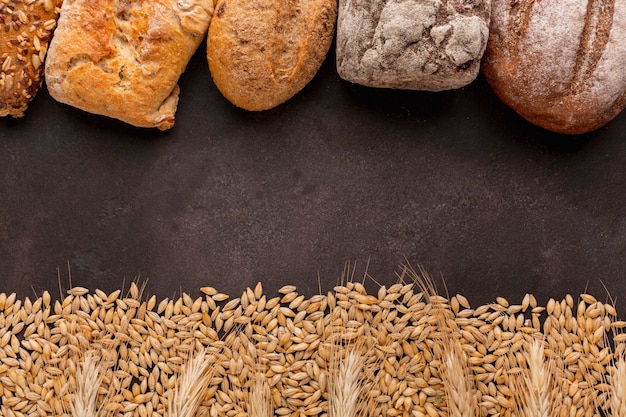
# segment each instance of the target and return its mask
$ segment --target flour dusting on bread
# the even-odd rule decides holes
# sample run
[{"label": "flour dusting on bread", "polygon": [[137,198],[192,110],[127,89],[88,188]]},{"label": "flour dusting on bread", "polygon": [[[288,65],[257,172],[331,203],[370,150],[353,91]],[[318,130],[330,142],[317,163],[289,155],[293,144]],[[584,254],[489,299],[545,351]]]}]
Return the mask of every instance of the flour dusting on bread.
[{"label": "flour dusting on bread", "polygon": [[529,121],[546,129],[561,133],[576,134],[590,132],[603,126],[620,113],[626,104],[626,49],[623,44],[626,34],[626,2],[619,0],[587,0],[581,1],[541,0],[494,1],[488,46],[482,64],[483,71],[490,85],[501,100]]},{"label": "flour dusting on bread", "polygon": [[491,4],[491,0],[373,0],[366,2],[350,0],[339,0],[337,31],[337,51],[336,56],[338,73],[344,80],[372,87],[435,91],[448,90],[462,87],[472,82],[478,75],[481,59],[487,43]]}]

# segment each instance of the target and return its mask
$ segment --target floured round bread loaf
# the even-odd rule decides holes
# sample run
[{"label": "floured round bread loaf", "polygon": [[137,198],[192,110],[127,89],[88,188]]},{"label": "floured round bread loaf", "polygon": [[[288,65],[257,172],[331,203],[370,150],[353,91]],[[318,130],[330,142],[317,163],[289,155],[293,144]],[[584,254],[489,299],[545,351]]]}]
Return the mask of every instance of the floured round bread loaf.
[{"label": "floured round bread loaf", "polygon": [[345,80],[367,86],[402,89],[437,91],[459,88],[471,83],[477,77],[480,67],[480,61],[487,43],[491,0],[375,0],[363,1],[339,0],[336,49],[337,72]]},{"label": "floured round bread loaf", "polygon": [[173,127],[179,94],[178,79],[204,37],[212,15],[213,1],[197,0],[65,0],[62,6],[61,13],[45,66],[45,78],[50,95],[57,100],[89,112],[116,118],[139,127],[156,127],[163,130]]},{"label": "floured round bread loaf", "polygon": [[615,117],[626,106],[626,2],[619,0],[519,0],[515,1],[494,1],[490,37],[483,62],[484,75],[499,98],[527,120],[546,129],[560,133],[575,134],[585,133],[599,128]]},{"label": "floured round bread loaf", "polygon": [[207,40],[207,59],[212,78],[219,91],[233,104],[246,110],[257,111],[270,109],[288,100],[302,89],[315,76],[327,54],[334,36],[337,6],[335,0],[218,0],[215,6],[215,14],[210,25]]}]

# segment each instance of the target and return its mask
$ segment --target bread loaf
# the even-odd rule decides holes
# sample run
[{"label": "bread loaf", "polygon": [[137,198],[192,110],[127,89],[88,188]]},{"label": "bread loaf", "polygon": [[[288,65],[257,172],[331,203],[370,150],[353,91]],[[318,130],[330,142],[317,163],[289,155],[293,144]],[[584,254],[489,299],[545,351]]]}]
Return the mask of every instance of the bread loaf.
[{"label": "bread loaf", "polygon": [[61,3],[56,0],[8,0],[0,2],[0,116],[22,117],[29,104],[39,89],[43,81],[44,62],[46,53],[57,19]]},{"label": "bread loaf", "polygon": [[212,1],[200,0],[65,0],[45,66],[46,83],[51,96],[59,101],[79,108],[86,111],[119,119],[139,127],[156,127],[163,130],[173,127],[179,94],[178,79],[204,37],[213,11]]},{"label": "bread loaf", "polygon": [[344,80],[372,87],[436,91],[459,88],[472,82],[478,74],[481,60],[487,42],[491,0],[373,0],[365,1],[339,0],[336,55],[338,73]]},{"label": "bread loaf", "polygon": [[336,0],[218,0],[215,6],[215,15],[209,28],[207,43],[207,59],[212,78],[219,91],[233,104],[247,110],[257,111],[270,109],[286,101],[301,90],[315,75],[325,58],[333,39],[336,19]]},{"label": "bread loaf", "polygon": [[505,103],[530,122],[549,130],[562,133],[575,134],[585,133],[599,128],[615,117],[626,106],[626,2],[621,0],[529,0],[503,1],[494,1],[491,25],[491,35],[483,63],[483,70],[486,78],[498,97]]}]

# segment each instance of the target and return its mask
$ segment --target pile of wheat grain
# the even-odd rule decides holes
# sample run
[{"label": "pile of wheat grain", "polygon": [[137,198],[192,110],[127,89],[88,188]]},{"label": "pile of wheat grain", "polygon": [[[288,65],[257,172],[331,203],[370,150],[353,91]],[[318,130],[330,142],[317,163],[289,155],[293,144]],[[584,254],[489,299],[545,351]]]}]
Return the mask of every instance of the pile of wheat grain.
[{"label": "pile of wheat grain", "polygon": [[590,417],[601,410],[617,416],[625,396],[620,387],[626,387],[622,327],[613,306],[584,293],[577,301],[571,296],[539,306],[530,293],[518,305],[501,298],[473,309],[461,294],[448,298],[426,290],[420,276],[410,272],[402,276],[399,283],[370,294],[359,282],[346,282],[327,294],[305,297],[292,286],[284,286],[275,297],[264,294],[261,284],[233,299],[208,286],[201,289],[203,296],[194,300],[185,294],[175,300],[144,296],[138,284],[110,294],[73,287],[61,300],[52,300],[49,292],[34,300],[0,293],[0,413],[3,417],[94,416],[150,417],[181,416],[231,417],[310,416],[339,417],[376,416],[529,416]]}]

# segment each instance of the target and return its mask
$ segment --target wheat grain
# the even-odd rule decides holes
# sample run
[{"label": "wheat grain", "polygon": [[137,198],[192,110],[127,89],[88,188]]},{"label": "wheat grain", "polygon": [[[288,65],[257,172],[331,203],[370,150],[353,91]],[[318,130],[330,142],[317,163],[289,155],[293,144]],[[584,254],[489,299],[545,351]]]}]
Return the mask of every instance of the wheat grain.
[{"label": "wheat grain", "polygon": [[[354,268],[346,268],[346,280],[329,294],[306,297],[285,285],[278,298],[265,295],[260,285],[246,289],[239,298],[232,298],[209,287],[202,289],[203,299],[184,294],[177,298],[158,300],[154,295],[142,302],[143,286],[132,283],[127,291],[87,293],[82,287],[71,287],[59,301],[52,301],[49,293],[33,300],[0,294],[0,410],[3,416],[67,415],[76,388],[77,374],[84,364],[86,350],[101,355],[99,371],[102,381],[96,398],[102,412],[128,417],[164,417],[170,413],[169,401],[180,380],[186,360],[203,349],[214,358],[214,371],[195,414],[202,417],[236,417],[252,409],[242,405],[251,399],[258,363],[261,358],[274,414],[282,416],[324,416],[331,412],[333,358],[342,357],[349,351],[360,355],[362,385],[366,388],[357,405],[358,413],[389,416],[443,416],[467,412],[469,407],[455,411],[456,404],[472,403],[457,393],[473,390],[477,416],[509,416],[520,403],[513,382],[529,371],[529,340],[543,340],[545,366],[555,361],[554,381],[562,381],[559,416],[591,417],[596,409],[609,410],[618,361],[610,362],[624,353],[623,321],[617,320],[615,308],[585,294],[577,304],[569,294],[561,300],[552,299],[547,307],[539,306],[531,293],[525,296],[519,305],[499,297],[492,303],[471,309],[468,300],[458,294],[449,300],[433,292],[424,291],[409,272],[403,271],[397,284],[387,287],[381,286],[371,295],[366,292],[364,282],[354,282]],[[221,340],[226,330],[237,327],[238,322],[242,327],[228,333],[228,340]],[[612,332],[615,351],[607,344]],[[341,341],[340,349],[331,345],[330,340]],[[464,380],[468,386],[454,386]]]}]

